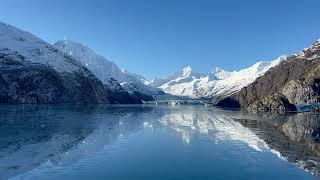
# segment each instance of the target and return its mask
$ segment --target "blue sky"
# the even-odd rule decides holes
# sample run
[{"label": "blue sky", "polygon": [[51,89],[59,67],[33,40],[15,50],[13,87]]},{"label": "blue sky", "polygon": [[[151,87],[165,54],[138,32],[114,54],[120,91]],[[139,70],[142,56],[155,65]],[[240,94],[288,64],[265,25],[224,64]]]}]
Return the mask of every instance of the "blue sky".
[{"label": "blue sky", "polygon": [[0,20],[28,31],[51,43],[66,37],[70,39],[84,44],[90,47],[100,54],[115,62],[120,66],[132,72],[138,73],[150,78],[154,76],[166,76],[175,72],[188,65],[192,66],[194,70],[201,72],[208,72],[216,66],[229,70],[236,70],[253,64],[259,60],[271,60],[283,54],[293,53],[307,46],[320,37],[320,0],[314,0],[169,0],[92,0],[88,1],[64,0],[45,1],[41,0],[8,0],[1,2],[0,11]]}]

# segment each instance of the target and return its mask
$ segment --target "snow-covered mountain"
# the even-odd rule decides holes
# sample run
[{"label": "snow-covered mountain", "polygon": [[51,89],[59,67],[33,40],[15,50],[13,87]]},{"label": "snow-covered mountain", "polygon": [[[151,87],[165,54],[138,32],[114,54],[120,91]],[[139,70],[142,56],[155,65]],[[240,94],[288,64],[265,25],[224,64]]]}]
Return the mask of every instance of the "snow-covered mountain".
[{"label": "snow-covered mountain", "polygon": [[149,101],[164,94],[164,92],[171,95],[176,96],[195,98],[212,98],[217,100],[234,93],[251,83],[258,77],[262,75],[272,67],[277,65],[281,61],[286,58],[284,55],[273,61],[262,61],[242,70],[229,72],[219,68],[215,68],[209,73],[200,73],[193,71],[190,66],[185,67],[182,71],[174,74],[166,78],[155,78],[150,81],[148,81],[142,76],[122,70],[113,62],[100,55],[96,54],[93,50],[79,43],[68,40],[63,40],[55,43],[54,46],[72,56],[94,73],[102,82],[107,83],[110,79],[114,79],[121,84],[122,87],[130,93],[140,97],[145,97],[144,100]]},{"label": "snow-covered mountain", "polygon": [[120,83],[124,89],[133,94],[147,101],[153,100],[153,96],[164,94],[163,91],[158,88],[150,86],[145,85],[146,79],[139,75],[129,72],[125,70],[121,70],[115,63],[98,54],[93,50],[79,43],[68,40],[57,41],[54,45],[57,48],[65,52],[74,57],[83,65],[93,72],[102,82],[107,83],[110,79],[114,79]]},{"label": "snow-covered mountain", "polygon": [[71,41],[72,40],[63,40],[55,42],[54,45],[56,48],[60,49],[65,52],[71,56],[75,57],[78,61],[89,69],[102,81],[103,81],[107,80],[111,78],[116,79],[119,83],[126,82],[130,82],[135,81],[142,82],[142,80],[141,80],[136,77],[129,75],[128,74],[125,70],[122,70],[113,62],[100,55],[96,54],[95,51],[79,43]]},{"label": "snow-covered mountain", "polygon": [[141,103],[141,101],[132,96],[117,83],[111,80],[107,82],[108,86],[102,84],[102,82],[90,71],[79,63],[75,58],[57,49],[53,46],[30,33],[24,31],[4,23],[0,22],[0,103],[72,103],[76,104],[85,103]]},{"label": "snow-covered mountain", "polygon": [[286,59],[286,56],[282,56],[272,61],[261,61],[247,68],[237,71],[228,72],[220,68],[215,68],[209,73],[205,74],[194,72],[190,66],[184,68],[180,73],[176,73],[170,77],[161,79],[161,78],[154,79],[146,83],[151,86],[159,87],[165,92],[177,96],[187,96],[193,98],[210,98],[219,99],[226,96],[236,92],[242,88],[253,82],[256,78],[262,75],[271,68],[279,64],[282,60]]}]

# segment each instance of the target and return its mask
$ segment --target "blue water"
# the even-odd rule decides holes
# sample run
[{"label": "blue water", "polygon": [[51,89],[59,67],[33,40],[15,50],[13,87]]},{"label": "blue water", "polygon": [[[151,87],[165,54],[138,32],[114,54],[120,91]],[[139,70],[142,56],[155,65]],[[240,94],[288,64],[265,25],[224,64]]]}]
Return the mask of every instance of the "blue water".
[{"label": "blue water", "polygon": [[280,116],[276,115],[249,115],[242,112],[221,110],[212,107],[200,106],[180,106],[176,107],[162,106],[39,106],[32,105],[12,106],[1,105],[0,110],[0,179],[27,179],[34,180],[59,179],[110,179],[114,180],[133,179],[144,180],[157,179],[161,180],[192,179],[316,179],[320,171],[318,163],[320,155],[318,117],[306,114]]}]

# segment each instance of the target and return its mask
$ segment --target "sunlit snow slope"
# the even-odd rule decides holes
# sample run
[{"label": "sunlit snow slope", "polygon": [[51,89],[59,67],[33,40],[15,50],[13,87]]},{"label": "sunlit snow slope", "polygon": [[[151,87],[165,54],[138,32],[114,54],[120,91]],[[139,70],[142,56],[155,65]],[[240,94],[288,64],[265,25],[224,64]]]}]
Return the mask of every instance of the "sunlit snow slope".
[{"label": "sunlit snow slope", "polygon": [[193,98],[214,98],[218,99],[222,97],[226,96],[238,91],[242,88],[253,82],[256,78],[262,75],[272,67],[276,66],[287,57],[282,56],[273,61],[261,61],[247,68],[237,71],[228,72],[220,68],[213,69],[210,73],[206,74],[198,73],[193,71],[191,67],[187,67],[182,70],[182,72],[174,74],[166,79],[157,78],[146,83],[151,86],[155,86],[161,88],[165,92],[173,95],[180,96],[187,96]]}]

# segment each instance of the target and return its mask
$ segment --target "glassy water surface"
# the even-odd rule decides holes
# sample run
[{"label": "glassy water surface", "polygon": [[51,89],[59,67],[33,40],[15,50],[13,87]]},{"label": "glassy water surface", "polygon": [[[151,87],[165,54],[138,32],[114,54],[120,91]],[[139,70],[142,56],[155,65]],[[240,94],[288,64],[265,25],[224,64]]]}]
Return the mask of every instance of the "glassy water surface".
[{"label": "glassy water surface", "polygon": [[131,179],[147,180],[154,179],[164,180],[169,179],[291,179],[316,179],[320,172],[320,148],[319,143],[320,137],[319,118],[311,114],[304,114],[280,116],[276,115],[250,115],[235,111],[229,111],[202,106],[181,106],[177,107],[159,106],[72,106],[0,105],[0,179],[28,179],[33,180],[60,179],[110,179],[114,180]]}]

